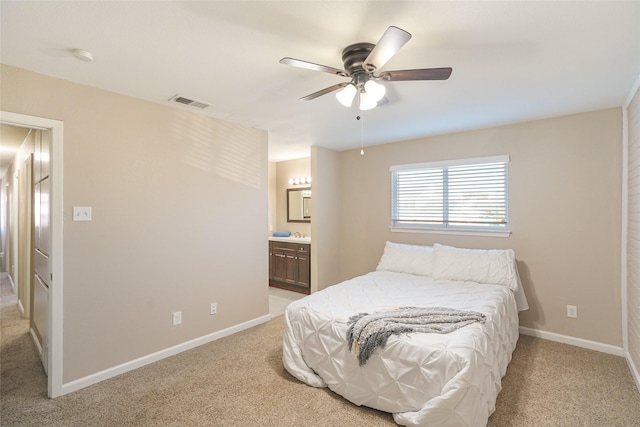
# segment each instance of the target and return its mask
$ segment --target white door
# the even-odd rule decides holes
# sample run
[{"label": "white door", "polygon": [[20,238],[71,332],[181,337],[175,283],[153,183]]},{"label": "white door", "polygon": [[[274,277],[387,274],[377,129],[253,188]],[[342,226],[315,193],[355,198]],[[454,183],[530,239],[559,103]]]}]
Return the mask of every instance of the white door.
[{"label": "white door", "polygon": [[18,261],[19,270],[18,278],[14,281],[17,286],[17,290],[19,306],[24,318],[31,319],[31,313],[33,281],[33,268],[32,264],[33,260],[32,254],[33,250],[32,238],[33,222],[32,208],[33,204],[33,154],[29,154],[24,162],[24,166],[20,173],[20,180],[18,226],[19,239],[18,237],[19,252]]},{"label": "white door", "polygon": [[50,133],[46,131],[38,131],[35,147],[34,178],[34,242],[33,255],[35,262],[33,298],[34,305],[33,309],[32,326],[39,340],[41,358],[45,371],[48,372],[48,365],[47,360],[49,341],[48,332],[49,310],[49,297],[51,282],[51,270],[50,255],[51,249],[50,217],[51,183],[49,171],[49,144]]}]

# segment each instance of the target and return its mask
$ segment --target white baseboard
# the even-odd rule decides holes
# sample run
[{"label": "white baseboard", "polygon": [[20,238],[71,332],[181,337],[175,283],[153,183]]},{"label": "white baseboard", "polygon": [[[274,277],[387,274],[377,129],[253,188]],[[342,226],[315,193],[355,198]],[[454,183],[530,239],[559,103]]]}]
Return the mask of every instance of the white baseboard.
[{"label": "white baseboard", "polygon": [[520,333],[525,335],[532,336],[575,346],[623,357],[625,356],[623,348],[607,344],[583,339],[559,334],[535,329],[520,326],[519,329]]},{"label": "white baseboard", "polygon": [[1,274],[5,275],[2,277],[6,277],[9,280],[12,290],[13,293],[16,293],[16,287],[11,275],[8,273],[6,272]]},{"label": "white baseboard", "polygon": [[33,328],[30,328],[29,331],[32,338],[36,346],[39,355],[42,359],[42,347],[36,333]]},{"label": "white baseboard", "polygon": [[60,395],[64,395],[138,368],[208,343],[269,321],[272,318],[268,314],[211,334],[203,336],[169,348],[156,352],[122,364],[70,382],[62,385]]},{"label": "white baseboard", "polygon": [[18,298],[17,305],[18,303],[18,308],[22,317],[24,318],[25,316],[24,305],[23,307],[22,303]]},{"label": "white baseboard", "polygon": [[640,392],[640,371],[631,358],[628,352],[625,352],[625,355],[629,368],[634,379],[639,392]]}]

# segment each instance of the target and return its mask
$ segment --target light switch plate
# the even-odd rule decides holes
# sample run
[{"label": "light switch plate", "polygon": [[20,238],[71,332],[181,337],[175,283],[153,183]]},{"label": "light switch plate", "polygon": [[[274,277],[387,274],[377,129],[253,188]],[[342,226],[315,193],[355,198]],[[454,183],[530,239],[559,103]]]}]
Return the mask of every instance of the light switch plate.
[{"label": "light switch plate", "polygon": [[75,207],[74,205],[73,210],[73,221],[91,221],[92,219],[92,208],[90,207]]}]

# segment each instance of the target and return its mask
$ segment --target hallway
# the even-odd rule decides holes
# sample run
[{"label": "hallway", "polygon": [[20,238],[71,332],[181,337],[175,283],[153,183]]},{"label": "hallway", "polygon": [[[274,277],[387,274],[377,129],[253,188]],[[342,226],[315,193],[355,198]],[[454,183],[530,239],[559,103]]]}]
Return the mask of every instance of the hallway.
[{"label": "hallway", "polygon": [[37,350],[32,338],[29,334],[29,320],[21,317],[17,303],[17,296],[12,289],[10,279],[5,276],[0,278],[0,420],[6,408],[11,407],[15,409],[15,402],[28,402],[30,398],[38,398],[47,397],[47,378],[39,358]]}]

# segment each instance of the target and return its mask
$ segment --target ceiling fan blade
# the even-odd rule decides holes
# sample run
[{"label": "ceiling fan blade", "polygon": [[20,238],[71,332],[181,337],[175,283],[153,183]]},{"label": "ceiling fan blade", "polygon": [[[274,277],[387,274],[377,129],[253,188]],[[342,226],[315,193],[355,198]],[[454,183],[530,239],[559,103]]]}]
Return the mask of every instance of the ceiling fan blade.
[{"label": "ceiling fan blade", "polygon": [[298,67],[315,71],[320,71],[344,77],[349,76],[349,74],[347,71],[306,61],[296,59],[288,57],[284,57],[279,62],[282,64],[290,65]]},{"label": "ceiling fan blade", "polygon": [[367,71],[373,71],[380,68],[392,57],[399,51],[401,47],[408,42],[411,37],[411,34],[395,26],[390,26],[387,29],[363,63],[363,68]]},{"label": "ceiling fan blade", "polygon": [[379,107],[388,103],[389,101],[389,100],[386,96],[377,102],[377,107]]},{"label": "ceiling fan blade", "polygon": [[448,67],[443,68],[418,69],[408,70],[387,71],[380,73],[379,78],[390,81],[399,81],[422,80],[447,80],[450,76],[452,72],[452,68]]},{"label": "ceiling fan blade", "polygon": [[316,98],[342,88],[348,85],[350,83],[346,82],[348,83],[340,83],[326,88],[311,94],[304,97],[300,98],[300,100],[312,100]]}]

